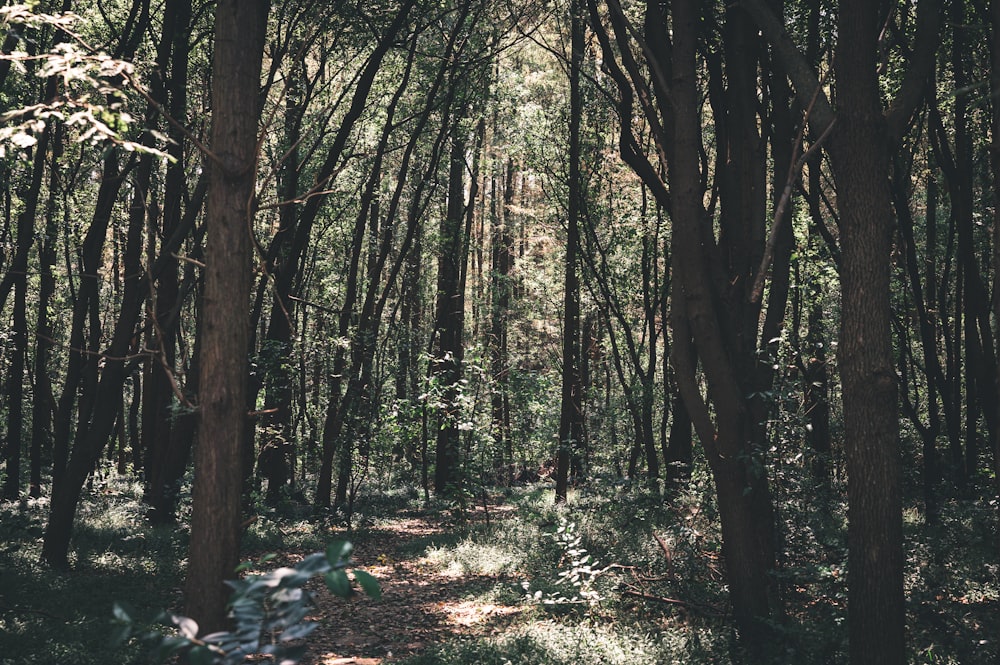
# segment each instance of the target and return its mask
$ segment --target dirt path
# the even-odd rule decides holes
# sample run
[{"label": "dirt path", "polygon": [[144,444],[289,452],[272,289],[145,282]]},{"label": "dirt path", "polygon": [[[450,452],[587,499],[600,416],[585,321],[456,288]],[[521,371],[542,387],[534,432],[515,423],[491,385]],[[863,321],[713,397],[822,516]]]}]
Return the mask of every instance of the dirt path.
[{"label": "dirt path", "polygon": [[355,548],[354,558],[358,565],[376,577],[382,587],[382,599],[375,600],[359,595],[346,602],[321,591],[315,595],[318,608],[315,618],[321,625],[309,638],[309,648],[303,665],[370,665],[397,661],[457,635],[489,635],[500,631],[514,620],[521,608],[480,602],[469,598],[499,583],[497,577],[472,575],[456,576],[445,575],[423,557],[421,545],[433,542],[435,537],[445,534],[446,528],[440,521],[424,516],[409,515],[391,522],[388,527],[354,533],[349,536]]}]

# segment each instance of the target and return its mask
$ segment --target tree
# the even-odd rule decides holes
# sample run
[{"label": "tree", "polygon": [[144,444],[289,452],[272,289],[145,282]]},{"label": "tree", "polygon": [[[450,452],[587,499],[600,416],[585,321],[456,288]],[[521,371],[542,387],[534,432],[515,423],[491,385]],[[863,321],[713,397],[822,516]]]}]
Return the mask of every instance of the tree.
[{"label": "tree", "polygon": [[579,0],[570,3],[571,23],[570,88],[568,165],[569,166],[566,249],[564,264],[562,389],[557,453],[555,502],[566,503],[571,459],[583,441],[583,391],[581,347],[580,292],[577,259],[580,242],[580,224],[585,197],[583,180],[581,174],[581,141],[580,134],[582,113],[581,70],[584,53],[585,23],[583,15],[584,7]]},{"label": "tree", "polygon": [[194,497],[186,590],[186,613],[197,622],[202,632],[213,632],[225,627],[227,591],[222,582],[235,571],[239,552],[244,430],[247,426],[246,393],[250,283],[250,231],[253,214],[256,177],[260,77],[269,1],[220,0],[216,7],[212,91],[213,105],[210,178],[206,209],[205,287],[203,296],[199,394],[200,419],[196,451]]},{"label": "tree", "polygon": [[892,209],[888,184],[890,151],[896,146],[923,96],[932,66],[941,3],[923,0],[918,4],[913,62],[894,101],[883,114],[879,89],[878,62],[879,6],[859,0],[841,2],[838,17],[838,48],[836,61],[837,109],[833,109],[820,89],[818,77],[795,47],[775,17],[760,0],[744,0],[743,5],[748,8],[788,70],[801,106],[811,109],[809,122],[815,137],[832,130],[829,152],[837,188],[841,238],[842,316],[838,354],[843,394],[849,513],[849,623],[851,663],[901,663],[905,662],[901,483],[901,463],[899,451],[897,385],[892,353],[889,268],[891,263]]},{"label": "tree", "polygon": [[[608,18],[613,30],[621,65],[595,5],[589,2],[591,23],[599,37],[607,65],[619,91],[620,153],[652,192],[658,205],[670,212],[672,227],[671,359],[679,392],[704,449],[715,481],[722,526],[730,595],[742,642],[754,652],[762,653],[768,646],[768,620],[778,612],[772,573],[775,566],[773,513],[756,420],[748,402],[756,377],[759,304],[751,299],[751,286],[764,243],[763,188],[755,184],[761,176],[751,156],[759,141],[752,109],[755,94],[746,60],[755,61],[750,44],[738,42],[747,38],[746,19],[737,8],[727,11],[727,47],[735,53],[728,62],[732,100],[741,106],[742,116],[734,112],[729,136],[720,138],[720,151],[739,160],[728,180],[719,238],[712,233],[711,217],[704,206],[705,184],[698,155],[702,154],[697,55],[701,10],[695,3],[676,2],[671,5],[672,37],[668,37],[667,18],[658,3],[647,2],[643,55],[650,77],[646,80],[634,55],[626,18],[617,2],[608,2]],[[653,167],[633,133],[633,104],[651,129],[659,169]],[[769,307],[784,311],[781,289],[774,289]],[[699,360],[709,389],[703,395],[695,361]],[[669,185],[659,174],[669,174]]]},{"label": "tree", "polygon": [[[990,25],[992,29],[990,81],[993,101],[991,118],[992,140],[990,151],[993,180],[994,204],[993,215],[993,265],[995,290],[1000,283],[1000,100],[1000,34],[1000,0],[991,0],[989,5]],[[998,500],[998,518],[1000,518],[1000,426],[994,433],[993,442],[993,466],[995,482],[994,490]],[[997,357],[1000,357],[1000,291],[995,291],[993,300],[994,318],[998,329],[997,340]],[[997,368],[996,385],[1000,388],[1000,365]],[[1000,390],[997,389],[997,412],[1000,413]],[[998,536],[997,548],[1000,552],[1000,536]]]},{"label": "tree", "polygon": [[901,461],[899,455],[897,385],[892,359],[889,276],[892,216],[888,186],[888,148],[878,89],[877,60],[878,11],[870,2],[842,2],[838,24],[840,39],[836,63],[838,105],[835,147],[831,153],[836,174],[841,227],[842,317],[838,355],[843,391],[848,483],[850,563],[849,598],[850,653],[852,663],[905,663],[901,485]]},{"label": "tree", "polygon": [[455,490],[454,486],[460,482],[459,407],[458,400],[464,353],[465,296],[461,280],[468,257],[465,229],[465,212],[466,132],[465,123],[468,107],[459,109],[453,120],[449,163],[447,211],[441,221],[435,323],[436,344],[432,370],[441,387],[443,406],[437,436],[434,484],[435,492],[442,495]]},{"label": "tree", "polygon": [[[150,506],[148,517],[152,523],[164,523],[174,519],[179,486],[190,456],[191,413],[174,420],[171,405],[173,399],[178,337],[177,312],[182,301],[176,261],[165,265],[157,282],[147,311],[146,344],[150,352],[142,383],[142,414],[146,481],[145,500]],[[172,0],[164,5],[162,31],[157,50],[157,67],[151,93],[159,105],[176,121],[186,122],[192,10],[191,0]],[[171,124],[168,131],[172,141],[168,148],[173,160],[167,167],[164,185],[160,235],[161,246],[169,243],[179,230],[194,224],[184,224],[184,202],[188,197],[185,173],[184,134],[178,127]],[[196,195],[187,201],[190,210],[198,210],[202,198]],[[197,382],[187,386],[189,391]]]}]

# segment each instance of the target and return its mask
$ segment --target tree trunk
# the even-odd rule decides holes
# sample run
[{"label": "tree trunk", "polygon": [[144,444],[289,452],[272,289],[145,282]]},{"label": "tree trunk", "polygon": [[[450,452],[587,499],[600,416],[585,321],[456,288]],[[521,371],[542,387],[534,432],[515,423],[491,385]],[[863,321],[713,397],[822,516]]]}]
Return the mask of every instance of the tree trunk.
[{"label": "tree trunk", "polygon": [[17,228],[17,248],[8,273],[13,278],[14,302],[12,317],[13,352],[7,372],[6,389],[8,417],[5,452],[6,474],[3,493],[5,498],[12,500],[19,498],[21,481],[21,458],[24,422],[23,392],[28,341],[27,310],[28,264],[28,254],[33,242],[35,230],[35,222],[45,168],[48,145],[53,131],[46,126],[34,149],[30,184],[23,197],[24,208],[18,217]]},{"label": "tree trunk", "polygon": [[877,72],[878,6],[864,0],[843,0],[838,23],[840,39],[836,60],[838,116],[831,155],[835,171],[841,224],[841,250],[842,316],[838,357],[842,383],[849,506],[849,617],[851,664],[903,665],[905,658],[901,486],[901,465],[898,431],[897,380],[893,361],[891,335],[890,272],[893,221],[888,182],[888,140],[881,106]]},{"label": "tree trunk", "polygon": [[583,436],[583,389],[581,373],[580,341],[580,300],[577,255],[580,240],[579,225],[585,199],[584,186],[581,171],[581,143],[580,134],[582,114],[581,71],[584,54],[585,27],[582,0],[574,0],[570,5],[571,27],[570,93],[568,163],[569,174],[568,189],[568,208],[563,309],[563,349],[561,407],[557,449],[555,501],[562,504],[567,501],[569,473],[571,459]]},{"label": "tree trunk", "polygon": [[[291,429],[293,395],[291,370],[293,318],[296,310],[292,298],[306,244],[296,247],[293,242],[297,218],[297,207],[291,203],[299,194],[300,152],[298,147],[306,101],[304,92],[306,72],[301,43],[295,42],[291,48],[295,59],[287,78],[285,95],[283,147],[286,151],[278,180],[278,200],[283,203],[278,212],[279,224],[268,253],[268,272],[260,288],[269,288],[273,277],[274,297],[265,337],[259,352],[261,359],[257,370],[264,375],[253,383],[265,387],[266,440],[262,442],[257,460],[258,474],[267,480],[266,500],[274,506],[281,497],[281,492],[291,478],[289,463],[295,444]],[[254,452],[255,426],[248,429],[248,451]],[[256,391],[252,389],[247,403],[252,406],[257,402]]]},{"label": "tree trunk", "polygon": [[[53,437],[52,505],[45,533],[41,559],[56,568],[68,568],[68,551],[76,505],[83,482],[90,469],[85,469],[79,488],[73,490],[66,485],[71,482],[69,471],[74,407],[85,375],[92,372],[99,349],[93,340],[99,339],[99,330],[92,330],[88,336],[87,326],[100,328],[95,313],[98,294],[98,273],[101,265],[105,239],[117,195],[133,162],[120,169],[117,153],[113,150],[104,157],[101,182],[91,224],[84,239],[81,254],[81,278],[74,303],[69,338],[70,349],[62,395],[57,406]],[[89,420],[90,410],[81,394],[78,419],[83,423]],[[96,391],[91,387],[91,395]]]},{"label": "tree trunk", "polygon": [[245,429],[247,425],[246,386],[250,275],[250,221],[253,215],[261,64],[269,4],[266,0],[247,2],[220,0],[216,7],[212,97],[213,107],[211,148],[218,161],[212,163],[206,213],[207,228],[199,393],[200,425],[196,457],[190,551],[185,592],[186,614],[195,620],[203,634],[225,628],[228,591],[222,581],[233,576],[239,555],[242,457]]},{"label": "tree trunk", "polygon": [[[990,81],[993,101],[991,118],[992,140],[990,147],[994,194],[993,221],[993,254],[994,288],[993,313],[998,332],[996,356],[1000,357],[1000,204],[996,203],[1000,200],[1000,103],[996,100],[1000,99],[1000,0],[991,0],[989,5],[990,11],[990,24],[992,29]],[[994,433],[992,445],[995,496],[998,501],[998,519],[1000,519],[1000,426]],[[998,387],[996,409],[1000,414],[1000,366],[998,366],[995,380]],[[997,529],[997,546],[1000,550],[1000,529]]]},{"label": "tree trunk", "polygon": [[434,490],[440,496],[454,490],[454,485],[460,481],[459,438],[457,403],[462,360],[464,354],[463,339],[465,299],[460,289],[462,271],[467,258],[464,254],[467,245],[464,238],[465,206],[464,176],[466,169],[466,143],[463,126],[466,113],[463,109],[456,115],[452,129],[447,214],[442,221],[440,234],[441,242],[438,266],[436,313],[436,328],[437,344],[433,362],[433,372],[440,386],[442,407],[435,459]]},{"label": "tree trunk", "polygon": [[45,214],[45,225],[39,249],[39,287],[34,357],[34,398],[32,402],[32,429],[30,459],[29,495],[35,498],[41,497],[41,475],[43,455],[51,452],[52,440],[52,421],[54,410],[54,399],[51,379],[49,373],[49,360],[53,345],[53,329],[50,319],[49,312],[56,285],[53,269],[57,260],[56,251],[58,230],[56,216],[56,197],[61,188],[59,162],[62,155],[62,131],[57,127],[53,136],[48,197]]},{"label": "tree trunk", "polygon": [[[157,278],[153,300],[149,308],[147,343],[152,355],[147,362],[147,375],[143,385],[143,428],[142,432],[146,479],[144,500],[150,506],[146,517],[154,524],[174,521],[179,486],[188,458],[189,446],[182,442],[179,450],[173,430],[178,423],[171,408],[174,397],[174,373],[176,369],[177,310],[181,304],[176,261],[170,261]],[[154,78],[153,95],[170,113],[173,118],[183,121],[187,112],[188,58],[190,47],[191,0],[170,0],[164,7],[163,27],[157,57],[159,75]],[[161,251],[182,225],[182,203],[188,198],[185,184],[184,135],[171,125],[169,131],[172,142],[167,149],[176,161],[167,166],[163,197]],[[196,198],[188,206],[200,208],[200,199]],[[155,234],[150,234],[151,254],[155,244]]]},{"label": "tree trunk", "polygon": [[[674,245],[673,359],[680,390],[706,452],[716,483],[731,600],[741,642],[753,652],[760,652],[767,647],[768,621],[778,610],[771,575],[775,565],[771,501],[764,470],[756,452],[747,448],[751,433],[741,387],[728,357],[737,350],[727,348],[718,312],[713,311],[710,279],[703,248],[705,216],[698,162],[699,123],[695,59],[695,25],[699,15],[694,2],[674,3],[673,95],[676,124],[671,178],[673,203]],[[714,424],[696,385],[690,342],[693,338],[708,381],[716,416]]]},{"label": "tree trunk", "polygon": [[514,238],[512,233],[515,166],[511,157],[507,162],[504,180],[503,208],[500,213],[495,210],[497,194],[494,180],[492,228],[491,238],[492,292],[491,326],[488,341],[492,387],[491,402],[491,415],[497,476],[495,481],[507,484],[512,480],[513,465],[510,424],[510,376],[508,336],[508,321],[510,312],[512,286],[511,282],[514,260]]}]

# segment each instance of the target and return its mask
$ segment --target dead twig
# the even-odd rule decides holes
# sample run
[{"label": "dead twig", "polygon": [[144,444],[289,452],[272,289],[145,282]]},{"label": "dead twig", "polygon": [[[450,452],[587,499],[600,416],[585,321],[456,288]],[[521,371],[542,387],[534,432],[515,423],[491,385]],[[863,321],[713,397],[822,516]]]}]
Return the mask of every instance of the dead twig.
[{"label": "dead twig", "polygon": [[665,541],[657,534],[653,533],[653,537],[657,542],[664,554],[667,563],[668,575],[670,581],[676,582],[676,572],[673,563],[671,550]]}]

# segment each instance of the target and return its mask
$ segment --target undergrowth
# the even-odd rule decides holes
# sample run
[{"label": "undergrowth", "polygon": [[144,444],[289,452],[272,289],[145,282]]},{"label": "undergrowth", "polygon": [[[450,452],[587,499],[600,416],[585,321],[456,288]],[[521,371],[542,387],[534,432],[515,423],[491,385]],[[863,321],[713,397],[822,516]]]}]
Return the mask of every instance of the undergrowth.
[{"label": "undergrowth", "polygon": [[[710,482],[701,471],[688,486],[668,497],[651,494],[644,485],[605,479],[572,489],[569,506],[554,506],[552,488],[543,484],[491,492],[489,506],[450,522],[447,502],[425,503],[413,488],[357,500],[351,520],[355,533],[388,531],[399,519],[427,518],[452,525],[443,532],[411,535],[395,553],[443,576],[478,580],[466,600],[517,607],[516,619],[489,634],[457,636],[406,660],[406,665],[617,663],[750,663],[738,653],[728,605],[719,523]],[[186,526],[152,528],[144,521],[140,485],[117,479],[85,492],[75,530],[70,572],[55,572],[38,563],[48,504],[43,500],[0,504],[0,659],[4,665],[113,665],[145,662],[137,646],[111,651],[111,609],[115,601],[128,602],[150,621],[162,608],[179,609],[187,537]],[[909,659],[913,663],[985,663],[996,657],[1000,620],[1000,574],[995,551],[995,508],[986,502],[952,500],[943,504],[939,523],[928,526],[914,507],[905,514]],[[799,664],[847,662],[847,545],[845,507],[806,482],[783,483],[776,516],[780,556],[775,581],[787,613],[773,626],[781,644],[775,661]],[[291,503],[273,508],[259,505],[243,541],[247,554],[316,550],[345,527],[336,513],[314,515]]]},{"label": "undergrowth", "polygon": [[150,527],[145,522],[140,505],[141,486],[117,480],[89,491],[82,502],[74,532],[70,571],[54,571],[38,562],[48,509],[46,499],[0,504],[0,618],[0,664],[9,665],[105,665],[111,663],[142,662],[138,646],[116,649],[110,643],[112,607],[115,601],[128,601],[149,621],[162,609],[177,604],[187,537],[182,528]]}]

